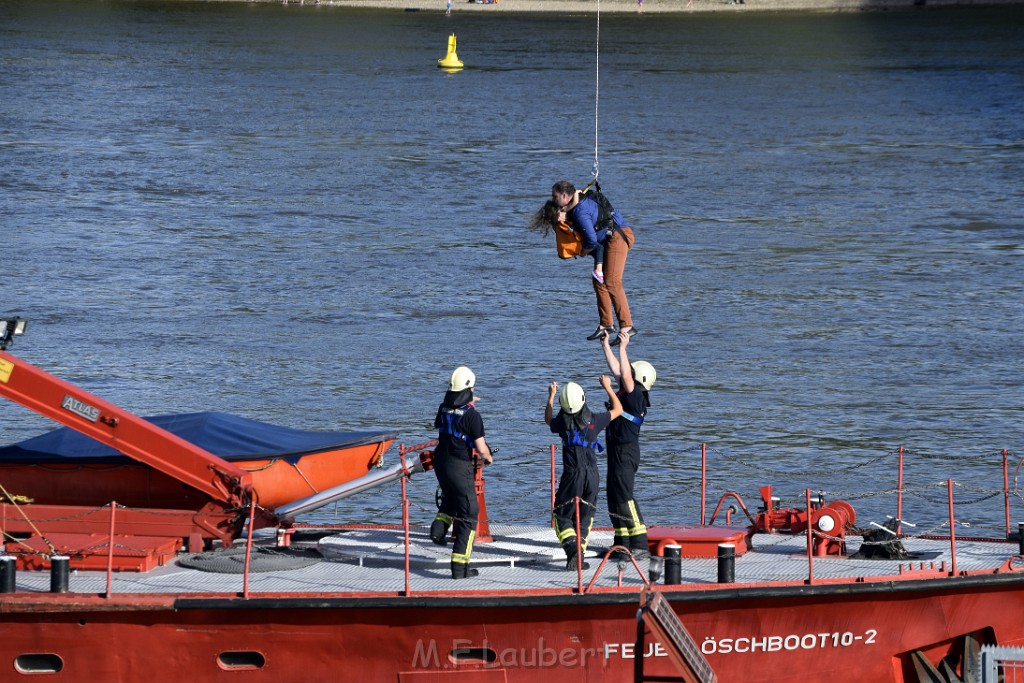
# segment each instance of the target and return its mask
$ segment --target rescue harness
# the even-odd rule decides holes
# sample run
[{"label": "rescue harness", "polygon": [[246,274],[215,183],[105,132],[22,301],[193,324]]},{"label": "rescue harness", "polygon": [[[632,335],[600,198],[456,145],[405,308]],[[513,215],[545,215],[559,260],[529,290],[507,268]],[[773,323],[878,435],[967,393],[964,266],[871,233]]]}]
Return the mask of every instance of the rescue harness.
[{"label": "rescue harness", "polygon": [[468,403],[461,406],[450,408],[443,408],[444,420],[439,428],[440,432],[455,439],[461,440],[466,443],[468,447],[472,448],[473,444],[473,440],[467,435],[458,429],[458,425],[465,414],[476,409],[472,403]]}]

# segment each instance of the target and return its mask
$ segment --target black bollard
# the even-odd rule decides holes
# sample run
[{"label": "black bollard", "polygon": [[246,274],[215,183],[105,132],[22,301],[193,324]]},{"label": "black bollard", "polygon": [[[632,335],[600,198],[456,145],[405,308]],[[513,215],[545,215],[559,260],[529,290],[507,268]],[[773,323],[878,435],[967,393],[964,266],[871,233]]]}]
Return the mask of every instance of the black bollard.
[{"label": "black bollard", "polygon": [[652,554],[650,558],[648,574],[651,583],[657,583],[660,579],[663,573],[664,567],[664,557]]},{"label": "black bollard", "polygon": [[664,546],[664,559],[665,585],[677,585],[681,583],[681,546],[672,544]]},{"label": "black bollard", "polygon": [[16,559],[12,556],[3,554],[0,558],[0,593],[16,593]]},{"label": "black bollard", "polygon": [[1024,556],[1024,523],[1018,523],[1019,543],[1019,554]]},{"label": "black bollard", "polygon": [[718,544],[718,583],[735,583],[735,548],[734,544]]},{"label": "black bollard", "polygon": [[51,580],[50,593],[67,593],[69,590],[69,557],[65,556],[54,555],[50,557],[51,567]]}]

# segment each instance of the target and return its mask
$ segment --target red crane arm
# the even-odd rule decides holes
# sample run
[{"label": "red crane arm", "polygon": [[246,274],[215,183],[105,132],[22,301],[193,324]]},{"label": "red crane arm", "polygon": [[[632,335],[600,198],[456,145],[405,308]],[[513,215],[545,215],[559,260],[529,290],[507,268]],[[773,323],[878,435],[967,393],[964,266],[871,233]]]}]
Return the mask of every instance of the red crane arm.
[{"label": "red crane arm", "polygon": [[147,421],[6,352],[0,351],[0,395],[111,447],[123,454],[148,465],[202,492],[227,508],[236,508],[245,505],[252,490],[250,473]]}]

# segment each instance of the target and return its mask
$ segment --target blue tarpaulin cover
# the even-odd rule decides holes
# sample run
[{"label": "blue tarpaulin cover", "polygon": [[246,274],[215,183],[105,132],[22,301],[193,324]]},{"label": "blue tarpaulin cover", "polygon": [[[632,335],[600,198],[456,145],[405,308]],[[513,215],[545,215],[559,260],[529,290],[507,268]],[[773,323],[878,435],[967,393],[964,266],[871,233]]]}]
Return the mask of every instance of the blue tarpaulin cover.
[{"label": "blue tarpaulin cover", "polygon": [[[226,460],[244,460],[256,457],[276,457],[291,460],[309,454],[368,444],[396,438],[397,434],[385,431],[339,432],[322,432],[293,429],[219,412],[203,412],[146,417],[148,421]],[[131,461],[116,450],[70,428],[64,427],[5,447],[0,447],[0,463],[66,463],[85,459],[90,463]]]}]

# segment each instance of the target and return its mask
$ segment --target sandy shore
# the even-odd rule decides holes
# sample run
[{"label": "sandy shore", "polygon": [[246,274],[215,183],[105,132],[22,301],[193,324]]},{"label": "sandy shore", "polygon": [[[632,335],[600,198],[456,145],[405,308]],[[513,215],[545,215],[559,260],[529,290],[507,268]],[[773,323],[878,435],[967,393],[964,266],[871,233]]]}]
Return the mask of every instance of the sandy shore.
[{"label": "sandy shore", "polygon": [[[850,12],[916,10],[927,8],[1004,5],[1022,5],[1024,0],[986,0],[980,3],[969,0],[643,0],[642,13],[772,12]],[[640,9],[639,0],[498,0],[492,3],[462,0],[451,0],[451,12],[550,12],[579,14],[602,13],[637,13]],[[445,11],[447,0],[256,0],[294,5],[312,5],[439,12]]]}]

